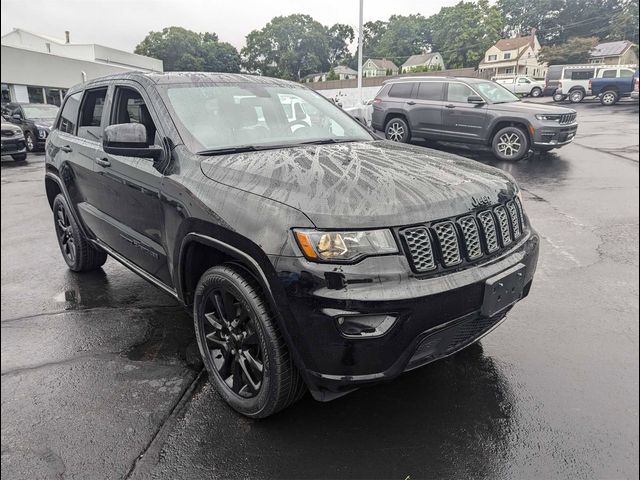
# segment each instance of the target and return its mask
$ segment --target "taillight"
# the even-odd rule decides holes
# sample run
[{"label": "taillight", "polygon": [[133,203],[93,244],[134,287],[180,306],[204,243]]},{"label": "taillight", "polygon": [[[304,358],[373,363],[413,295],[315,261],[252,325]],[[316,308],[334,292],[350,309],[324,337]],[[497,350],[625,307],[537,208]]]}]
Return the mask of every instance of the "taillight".
[{"label": "taillight", "polygon": [[588,89],[591,90],[592,90],[592,81],[593,80],[589,79],[588,84]]},{"label": "taillight", "polygon": [[374,105],[378,105],[382,103],[382,100],[379,98],[374,98],[373,103]]}]

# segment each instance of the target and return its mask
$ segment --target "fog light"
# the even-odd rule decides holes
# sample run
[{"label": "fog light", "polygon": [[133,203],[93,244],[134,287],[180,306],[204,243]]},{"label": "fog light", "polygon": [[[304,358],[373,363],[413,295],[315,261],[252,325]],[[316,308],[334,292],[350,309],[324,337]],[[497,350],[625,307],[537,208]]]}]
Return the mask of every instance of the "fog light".
[{"label": "fog light", "polygon": [[385,334],[392,326],[396,322],[396,317],[388,314],[375,314],[373,315],[358,315],[342,316],[337,318],[338,327],[342,334],[348,337],[356,338],[367,337],[376,337]]}]

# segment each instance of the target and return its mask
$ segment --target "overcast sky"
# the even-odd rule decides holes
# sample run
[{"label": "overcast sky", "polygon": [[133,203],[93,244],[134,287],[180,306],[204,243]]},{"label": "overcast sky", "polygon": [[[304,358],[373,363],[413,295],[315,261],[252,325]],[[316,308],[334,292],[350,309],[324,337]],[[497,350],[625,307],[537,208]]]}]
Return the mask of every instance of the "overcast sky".
[{"label": "overcast sky", "polygon": [[[77,43],[95,43],[131,51],[152,30],[156,31],[168,26],[180,26],[199,32],[209,31],[217,33],[222,41],[226,41],[239,48],[243,47],[246,34],[255,29],[262,28],[273,16],[297,13],[308,14],[325,25],[331,25],[338,22],[348,24],[357,29],[359,0],[227,0],[223,1],[211,0],[1,0],[0,30],[3,35],[15,27],[63,39],[65,30],[71,31],[71,41]],[[365,21],[382,19],[386,20],[390,15],[420,13],[425,16],[438,12],[441,6],[455,5],[459,0],[364,0]]]}]

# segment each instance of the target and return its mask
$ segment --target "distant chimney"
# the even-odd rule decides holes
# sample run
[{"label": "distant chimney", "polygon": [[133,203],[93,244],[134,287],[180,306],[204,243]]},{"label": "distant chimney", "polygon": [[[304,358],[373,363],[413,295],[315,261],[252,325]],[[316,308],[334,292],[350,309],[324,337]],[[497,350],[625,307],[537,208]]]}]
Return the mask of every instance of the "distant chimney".
[{"label": "distant chimney", "polygon": [[70,31],[66,31],[64,32],[65,34],[65,43],[68,44],[70,43]]}]

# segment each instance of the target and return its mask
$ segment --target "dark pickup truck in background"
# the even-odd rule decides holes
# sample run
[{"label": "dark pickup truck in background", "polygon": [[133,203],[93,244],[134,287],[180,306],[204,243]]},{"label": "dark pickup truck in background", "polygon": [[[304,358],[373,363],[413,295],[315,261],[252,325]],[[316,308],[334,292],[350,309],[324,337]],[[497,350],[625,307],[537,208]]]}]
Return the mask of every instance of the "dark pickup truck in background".
[{"label": "dark pickup truck in background", "polygon": [[604,76],[593,78],[589,81],[589,93],[599,98],[602,105],[613,105],[619,101],[622,97],[630,97],[633,91],[639,76],[639,70],[637,70],[633,76],[623,76],[619,75],[615,77],[608,77]]}]

